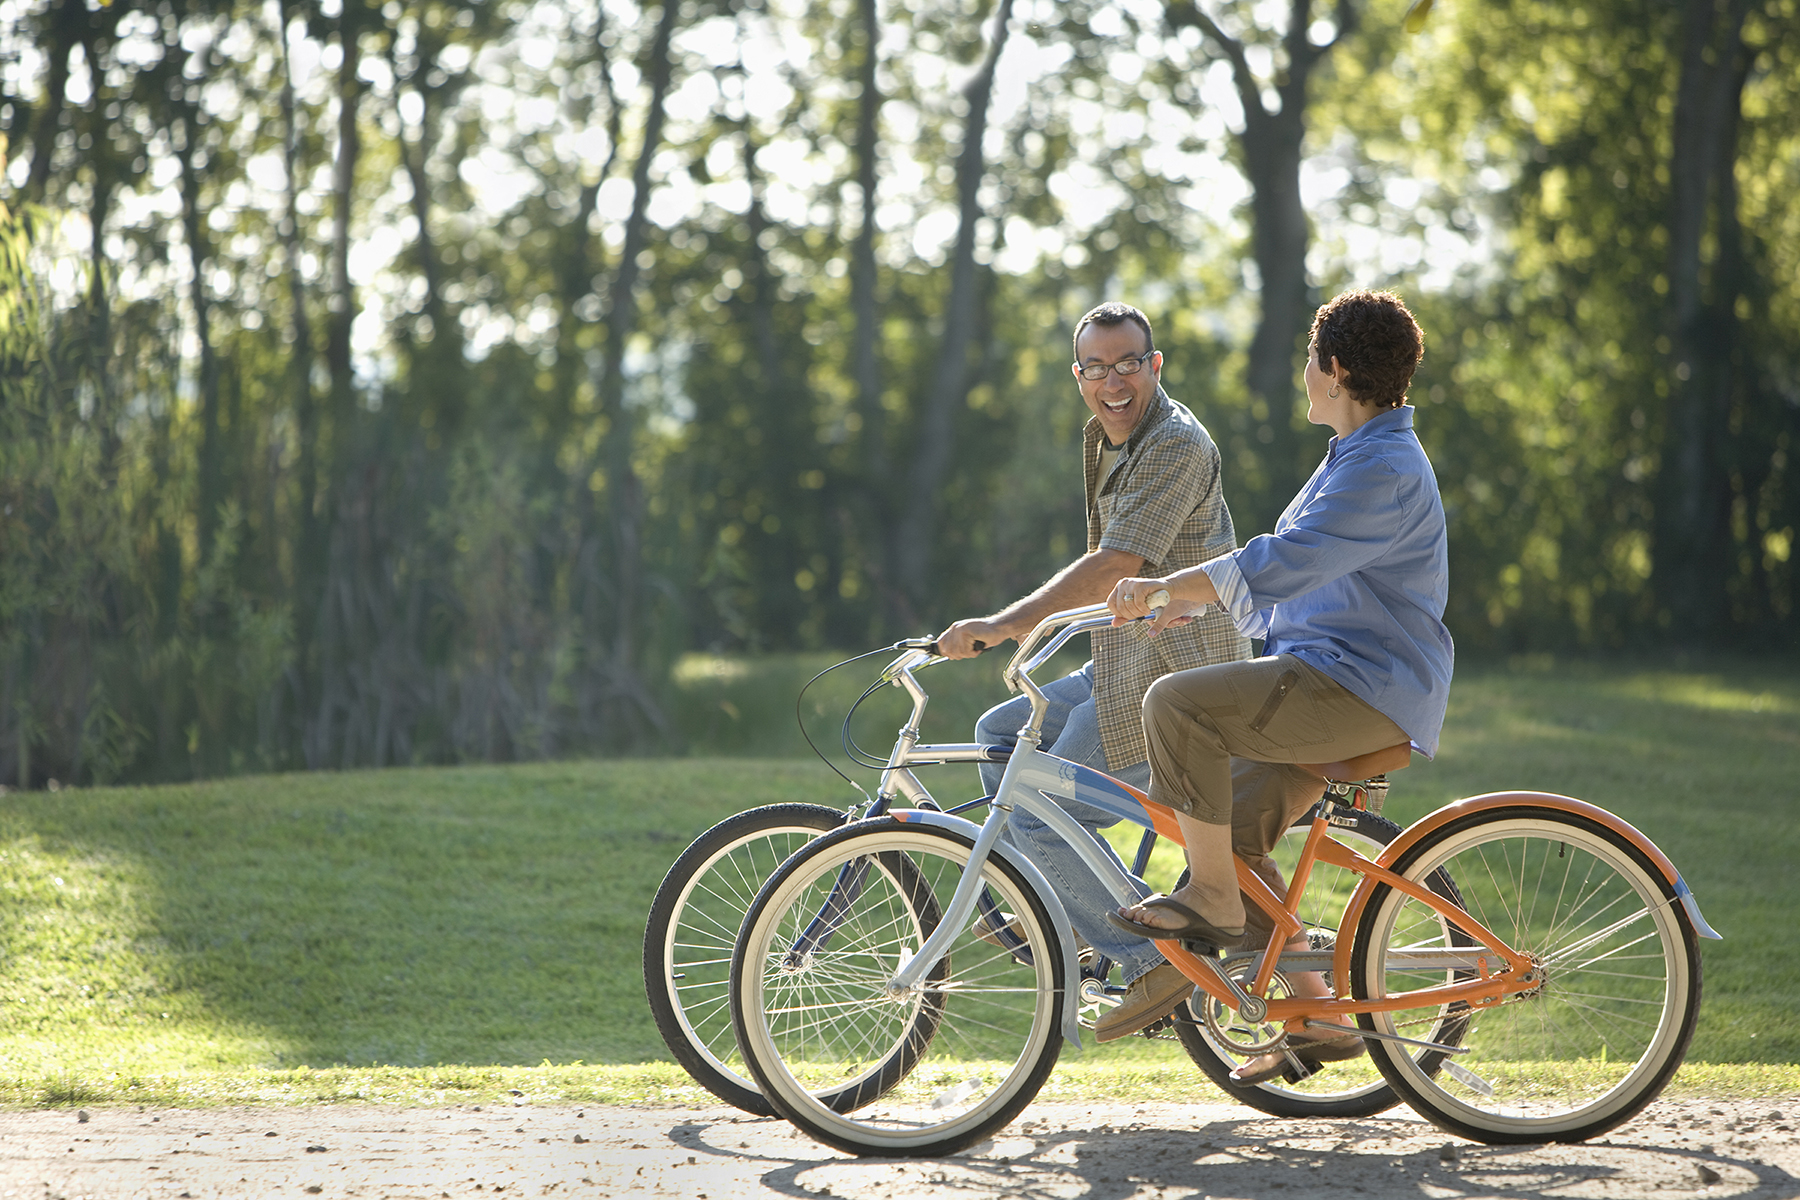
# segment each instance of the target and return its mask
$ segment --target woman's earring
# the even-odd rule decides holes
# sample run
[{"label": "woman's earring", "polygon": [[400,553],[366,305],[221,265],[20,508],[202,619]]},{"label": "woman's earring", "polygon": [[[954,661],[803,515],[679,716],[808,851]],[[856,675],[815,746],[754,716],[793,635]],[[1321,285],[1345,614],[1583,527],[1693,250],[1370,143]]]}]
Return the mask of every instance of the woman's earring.
[{"label": "woman's earring", "polygon": [[1338,398],[1340,391],[1339,385],[1335,384],[1328,392],[1328,398]]}]

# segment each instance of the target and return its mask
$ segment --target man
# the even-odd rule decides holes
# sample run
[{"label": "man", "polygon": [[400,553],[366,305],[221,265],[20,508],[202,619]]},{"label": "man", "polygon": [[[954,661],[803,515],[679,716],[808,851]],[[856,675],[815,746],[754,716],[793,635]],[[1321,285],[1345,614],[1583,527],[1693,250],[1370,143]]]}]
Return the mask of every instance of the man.
[{"label": "man", "polygon": [[[1147,316],[1129,305],[1109,301],[1086,313],[1075,330],[1072,372],[1091,416],[1083,432],[1088,551],[1035,591],[992,616],[960,620],[938,636],[941,654],[962,659],[1009,638],[1018,641],[1054,612],[1102,602],[1121,578],[1172,573],[1237,549],[1234,528],[1222,494],[1219,451],[1200,422],[1160,388],[1161,361]],[[1143,790],[1150,780],[1141,714],[1143,696],[1154,680],[1170,672],[1249,657],[1249,645],[1224,612],[1214,609],[1152,640],[1141,625],[1094,632],[1092,661],[1044,689],[1051,702],[1043,727],[1043,748],[1059,756],[1097,768]],[[1082,938],[1120,965],[1129,986],[1123,1001],[1095,1024],[1100,1042],[1126,1036],[1177,1008],[1193,986],[1146,941],[1120,932],[1105,919],[1113,904],[1100,882],[1066,843],[1030,814],[1015,810],[1006,835],[1045,873]],[[977,743],[1012,744],[1029,714],[1029,698],[1021,696],[987,712],[976,725]],[[1101,810],[1063,800],[1066,810],[1092,832],[1115,822]],[[981,778],[990,795],[1002,777],[999,765],[983,764]],[[1133,876],[1141,899],[1153,890]]]}]

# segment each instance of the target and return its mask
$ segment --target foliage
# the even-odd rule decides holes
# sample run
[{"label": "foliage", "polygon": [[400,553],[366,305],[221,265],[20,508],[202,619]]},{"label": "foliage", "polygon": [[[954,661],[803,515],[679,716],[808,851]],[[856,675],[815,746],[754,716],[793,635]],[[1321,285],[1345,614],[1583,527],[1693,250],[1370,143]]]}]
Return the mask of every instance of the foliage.
[{"label": "foliage", "polygon": [[1261,533],[1324,438],[1285,413],[1273,279],[1259,121],[1304,117],[1289,174],[1308,210],[1283,236],[1284,313],[1350,285],[1399,287],[1425,322],[1428,352],[1414,395],[1452,518],[1451,628],[1466,653],[1680,644],[1793,647],[1800,409],[1795,0],[1736,0],[1741,24],[1718,34],[1732,134],[1697,210],[1683,199],[1684,26],[1703,0],[1447,3],[1416,39],[1400,33],[1400,0],[1318,6],[1245,5],[970,0],[951,6],[710,0],[687,5],[450,0],[0,4],[0,497],[0,778],[21,782],[179,779],[254,770],[539,759],[575,753],[684,750],[673,669],[686,653],[869,647],[1006,603],[1084,549],[1075,454],[1084,413],[1063,373],[1069,328],[1098,299],[1138,301],[1156,321],[1170,392],[1196,410],[1219,441],[1240,538]]},{"label": "foliage", "polygon": [[[1673,157],[1685,6],[1660,5],[1628,18],[1616,7],[1514,2],[1448,8],[1416,43],[1394,48],[1392,70],[1345,64],[1343,81],[1354,98],[1338,148],[1351,165],[1350,213],[1389,227],[1413,227],[1441,247],[1463,230],[1486,252],[1454,272],[1427,261],[1394,275],[1409,295],[1434,274],[1442,280],[1419,304],[1429,339],[1414,398],[1424,407],[1421,434],[1437,465],[1452,518],[1452,628],[1463,643],[1521,649],[1557,642],[1622,647],[1649,635],[1690,644],[1722,631],[1680,610],[1654,576],[1706,572],[1732,636],[1791,644],[1794,599],[1790,545],[1800,484],[1789,463],[1800,416],[1789,357],[1764,341],[1794,277],[1764,268],[1715,297],[1744,327],[1708,334],[1718,353],[1739,363],[1736,397],[1700,418],[1722,463],[1716,492],[1696,501],[1720,512],[1718,564],[1659,542],[1658,518],[1681,506],[1690,488],[1668,461],[1681,436],[1676,404],[1691,369],[1678,355],[1670,225],[1682,216],[1672,177],[1696,168]],[[1792,110],[1775,113],[1768,101],[1790,86],[1781,29],[1793,29],[1792,5],[1751,5],[1742,78],[1744,124],[1734,161],[1740,194],[1766,197],[1773,180],[1791,176]],[[1780,242],[1772,212],[1742,204],[1709,214],[1701,266],[1715,291],[1726,289],[1726,226],[1739,223],[1756,244]],[[1421,199],[1410,211],[1395,205],[1392,183],[1403,172],[1414,177],[1398,194]]]}]

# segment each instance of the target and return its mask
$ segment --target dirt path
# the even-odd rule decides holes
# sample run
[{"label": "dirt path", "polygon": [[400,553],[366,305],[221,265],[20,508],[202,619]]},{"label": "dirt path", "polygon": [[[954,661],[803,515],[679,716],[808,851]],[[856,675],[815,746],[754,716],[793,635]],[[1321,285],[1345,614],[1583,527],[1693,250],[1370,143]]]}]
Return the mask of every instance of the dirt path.
[{"label": "dirt path", "polygon": [[1402,1109],[1383,1117],[1357,1121],[1282,1121],[1233,1105],[1035,1105],[1001,1136],[957,1157],[928,1160],[859,1160],[819,1147],[782,1121],[753,1119],[730,1109],[497,1106],[449,1108],[333,1107],[182,1111],[97,1108],[84,1121],[68,1110],[0,1113],[0,1200],[61,1198],[418,1197],[528,1196],[725,1198],[831,1196],[860,1200],[924,1196],[1173,1200],[1282,1197],[1560,1198],[1735,1197],[1782,1200],[1800,1197],[1800,1098],[1775,1101],[1663,1101],[1606,1138],[1581,1146],[1497,1148],[1456,1141]]}]

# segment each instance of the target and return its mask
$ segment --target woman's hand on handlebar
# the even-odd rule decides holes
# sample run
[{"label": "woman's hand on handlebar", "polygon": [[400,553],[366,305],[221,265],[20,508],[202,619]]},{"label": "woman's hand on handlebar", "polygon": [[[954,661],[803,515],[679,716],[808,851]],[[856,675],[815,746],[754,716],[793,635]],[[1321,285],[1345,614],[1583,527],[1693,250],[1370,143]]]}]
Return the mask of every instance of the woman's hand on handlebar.
[{"label": "woman's hand on handlebar", "polygon": [[1107,606],[1114,615],[1114,627],[1157,613],[1149,627],[1152,635],[1170,627],[1187,623],[1203,609],[1207,601],[1189,599],[1174,595],[1172,584],[1180,581],[1179,576],[1168,578],[1128,577],[1119,581],[1108,598]]},{"label": "woman's hand on handlebar", "polygon": [[962,659],[974,657],[986,649],[997,645],[1011,635],[994,623],[984,619],[968,619],[954,623],[937,637],[937,654],[948,659]]}]

